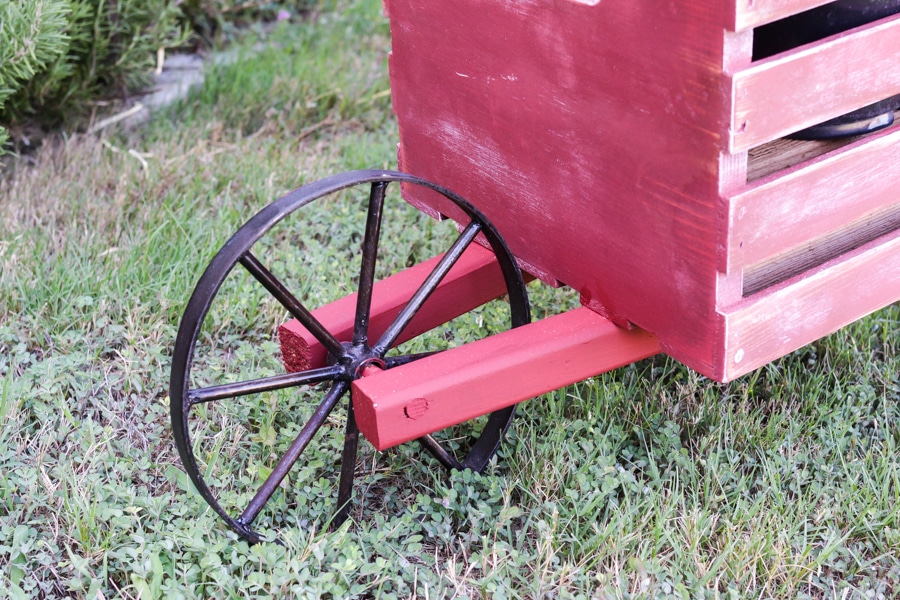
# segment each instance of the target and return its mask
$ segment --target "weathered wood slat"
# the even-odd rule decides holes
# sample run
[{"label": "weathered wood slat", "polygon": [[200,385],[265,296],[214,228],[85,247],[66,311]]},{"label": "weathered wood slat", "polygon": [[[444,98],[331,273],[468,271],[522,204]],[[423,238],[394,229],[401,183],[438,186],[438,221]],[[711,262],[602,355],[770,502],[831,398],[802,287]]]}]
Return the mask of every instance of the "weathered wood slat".
[{"label": "weathered wood slat", "polygon": [[861,136],[848,136],[846,137],[822,140],[803,140],[788,138],[781,138],[754,148],[747,152],[746,175],[742,184],[751,183],[813,159],[858,141]]},{"label": "weathered wood slat", "polygon": [[745,270],[743,278],[743,296],[749,296],[804,272],[888,234],[900,228],[900,204],[894,204],[830,232],[826,235],[804,243],[771,259]]},{"label": "weathered wood slat", "polygon": [[[505,294],[506,288],[498,265],[493,253],[477,244],[472,243],[398,339],[399,344]],[[375,340],[383,333],[441,258],[438,256],[375,283],[373,293],[369,332],[370,339]],[[291,320],[281,325],[278,331],[284,365],[289,373],[324,366],[328,352],[297,320]],[[314,316],[340,341],[349,341],[352,337],[357,295],[355,293],[313,311]]]},{"label": "weathered wood slat", "polygon": [[355,415],[361,432],[377,449],[382,450],[465,421],[658,353],[656,337],[641,330],[623,330],[585,307],[573,310],[396,368],[359,379],[353,383],[352,393]]},{"label": "weathered wood slat", "polygon": [[[837,151],[817,158],[805,164],[762,180],[730,197],[727,226],[723,231],[723,271],[728,272],[753,266],[814,240],[827,244],[829,232],[846,233],[846,226],[900,202],[900,125],[859,140]],[[864,240],[866,225],[860,222],[859,231]]]},{"label": "weathered wood slat", "polygon": [[900,93],[900,15],[897,15],[821,41],[756,63],[732,75],[732,86],[735,102],[729,131],[731,152],[740,152]]},{"label": "weathered wood slat", "polygon": [[727,27],[734,32],[754,27],[780,19],[827,3],[832,0],[734,0],[728,3],[733,9],[729,16]]},{"label": "weathered wood slat", "polygon": [[900,299],[900,232],[894,232],[821,266],[754,296],[723,314],[723,322],[726,335],[723,380],[734,379],[838,329],[865,315]]}]

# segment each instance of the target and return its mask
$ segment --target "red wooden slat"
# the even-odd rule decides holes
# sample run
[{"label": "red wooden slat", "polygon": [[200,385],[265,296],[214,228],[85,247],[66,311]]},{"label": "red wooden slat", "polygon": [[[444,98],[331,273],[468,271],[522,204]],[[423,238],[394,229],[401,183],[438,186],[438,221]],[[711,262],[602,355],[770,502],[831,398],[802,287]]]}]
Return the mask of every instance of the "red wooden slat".
[{"label": "red wooden slat", "polygon": [[898,15],[822,41],[760,62],[733,75],[734,108],[729,132],[731,152],[739,152],[848,112],[860,107],[900,93],[900,15]]},{"label": "red wooden slat", "polygon": [[733,0],[734,8],[727,26],[731,30],[738,31],[768,23],[827,3],[833,0]]},{"label": "red wooden slat", "polygon": [[833,231],[867,214],[900,201],[900,126],[864,139],[781,174],[762,181],[734,195],[728,200],[730,207],[726,226],[722,269],[726,272],[750,266]]},{"label": "red wooden slat", "polygon": [[[505,284],[493,253],[474,243],[469,247],[398,339],[397,344],[402,343],[506,293]],[[378,282],[374,285],[369,333],[370,341],[381,335],[441,258],[437,256]],[[327,351],[297,320],[291,320],[281,325],[278,330],[284,364],[289,373],[325,365]],[[339,341],[349,341],[352,337],[357,295],[355,293],[318,309],[312,312]]]},{"label": "red wooden slat", "polygon": [[751,298],[723,315],[726,335],[721,381],[731,380],[833,332],[859,318],[900,299],[900,232],[894,232],[859,249]]},{"label": "red wooden slat", "polygon": [[656,354],[659,350],[656,338],[642,330],[622,330],[585,307],[571,311],[438,354],[416,362],[354,381],[352,392],[355,415],[361,432],[379,451],[590,377]]}]

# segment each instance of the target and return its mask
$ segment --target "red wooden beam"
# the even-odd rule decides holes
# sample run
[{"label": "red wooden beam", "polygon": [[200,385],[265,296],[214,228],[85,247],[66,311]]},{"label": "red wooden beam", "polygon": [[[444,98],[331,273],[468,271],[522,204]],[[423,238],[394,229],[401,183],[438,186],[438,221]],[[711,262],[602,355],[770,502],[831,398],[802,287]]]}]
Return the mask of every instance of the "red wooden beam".
[{"label": "red wooden beam", "polygon": [[[492,252],[473,243],[453,267],[397,341],[400,344],[506,293],[506,288],[498,265]],[[378,282],[374,285],[369,334],[370,340],[376,340],[390,324],[442,257],[438,256]],[[291,320],[281,325],[278,330],[283,362],[288,373],[324,366],[328,352],[297,320]],[[314,316],[340,341],[349,341],[352,337],[357,294],[355,293],[313,311]]]},{"label": "red wooden beam", "polygon": [[353,383],[352,394],[356,418],[361,432],[379,450],[405,442],[653,355],[659,352],[657,337],[640,329],[624,330],[584,307],[446,351],[388,371],[375,371]]}]

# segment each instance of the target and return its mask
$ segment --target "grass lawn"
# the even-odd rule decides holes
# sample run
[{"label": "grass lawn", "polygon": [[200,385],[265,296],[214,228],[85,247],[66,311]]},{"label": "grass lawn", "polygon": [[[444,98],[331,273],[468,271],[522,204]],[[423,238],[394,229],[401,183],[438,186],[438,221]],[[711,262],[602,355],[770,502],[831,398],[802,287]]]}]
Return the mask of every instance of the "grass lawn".
[{"label": "grass lawn", "polygon": [[[361,443],[355,500],[348,523],[330,533],[344,415],[337,409],[260,518],[284,543],[246,544],[225,527],[187,481],[171,439],[167,399],[170,355],[182,311],[200,274],[221,244],[253,213],[296,186],[345,170],[396,166],[396,127],[389,105],[386,57],[390,42],[378,0],[352,0],[341,13],[270,34],[268,49],[213,71],[200,91],[137,131],[73,137],[47,145],[30,160],[10,160],[0,193],[0,596],[14,598],[376,597],[381,598],[895,598],[900,596],[900,362],[897,306],[890,307],[729,385],[713,383],[661,356],[524,403],[500,453],[484,474],[443,471],[414,444],[380,453]],[[205,413],[197,452],[223,497],[240,505],[296,433],[296,418],[309,404],[287,393],[273,393]],[[358,251],[360,212],[351,199],[310,207],[285,224],[273,241],[298,250],[280,266],[308,299],[327,302],[353,285],[348,259]],[[279,353],[271,331],[286,315],[241,279],[225,290],[231,300],[205,330],[218,346],[197,368],[202,377],[276,373]],[[447,230],[394,202],[384,219],[389,232],[384,255],[402,267],[446,248]],[[489,306],[421,343],[457,342],[503,326],[503,306]],[[578,301],[573,295],[532,286],[535,318],[558,312]]]}]

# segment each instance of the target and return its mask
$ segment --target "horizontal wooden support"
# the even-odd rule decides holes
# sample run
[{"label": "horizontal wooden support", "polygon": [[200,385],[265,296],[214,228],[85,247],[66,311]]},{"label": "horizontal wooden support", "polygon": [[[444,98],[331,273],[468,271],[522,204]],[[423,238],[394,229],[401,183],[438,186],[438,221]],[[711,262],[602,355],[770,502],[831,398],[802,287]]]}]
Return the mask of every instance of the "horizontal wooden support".
[{"label": "horizontal wooden support", "polygon": [[624,330],[588,309],[582,307],[402,366],[354,381],[352,391],[354,410],[360,430],[375,447],[381,450],[477,417],[658,353],[659,347],[656,337],[642,330]]},{"label": "horizontal wooden support", "polygon": [[[725,273],[755,265],[809,242],[820,239],[850,224],[898,203],[900,186],[900,126],[896,126],[774,176],[759,181],[727,199],[729,207],[726,226],[721,229],[726,237],[723,241],[720,268]],[[861,238],[865,242],[865,227],[863,223]]]},{"label": "horizontal wooden support", "polygon": [[731,18],[727,27],[733,31],[738,31],[778,20],[827,3],[833,0],[734,0],[734,8],[730,13]]},{"label": "horizontal wooden support", "polygon": [[[505,294],[507,290],[499,267],[493,253],[477,244],[472,244],[453,267],[398,339],[397,344],[402,343]],[[375,283],[370,317],[369,338],[374,342],[387,328],[442,257],[438,256]],[[283,362],[289,373],[324,366],[328,352],[297,320],[291,320],[281,325],[278,330]],[[350,341],[353,332],[357,295],[355,293],[313,311],[314,316],[340,341]]]},{"label": "horizontal wooden support", "polygon": [[859,28],[850,33],[833,36],[819,42],[760,61],[732,75],[734,108],[730,125],[730,152],[737,153],[900,93],[900,61],[895,60],[900,53],[900,14]]},{"label": "horizontal wooden support", "polygon": [[900,232],[895,231],[858,249],[747,299],[722,315],[724,319],[726,350],[721,381],[731,380],[833,332],[853,321],[900,299]]}]

